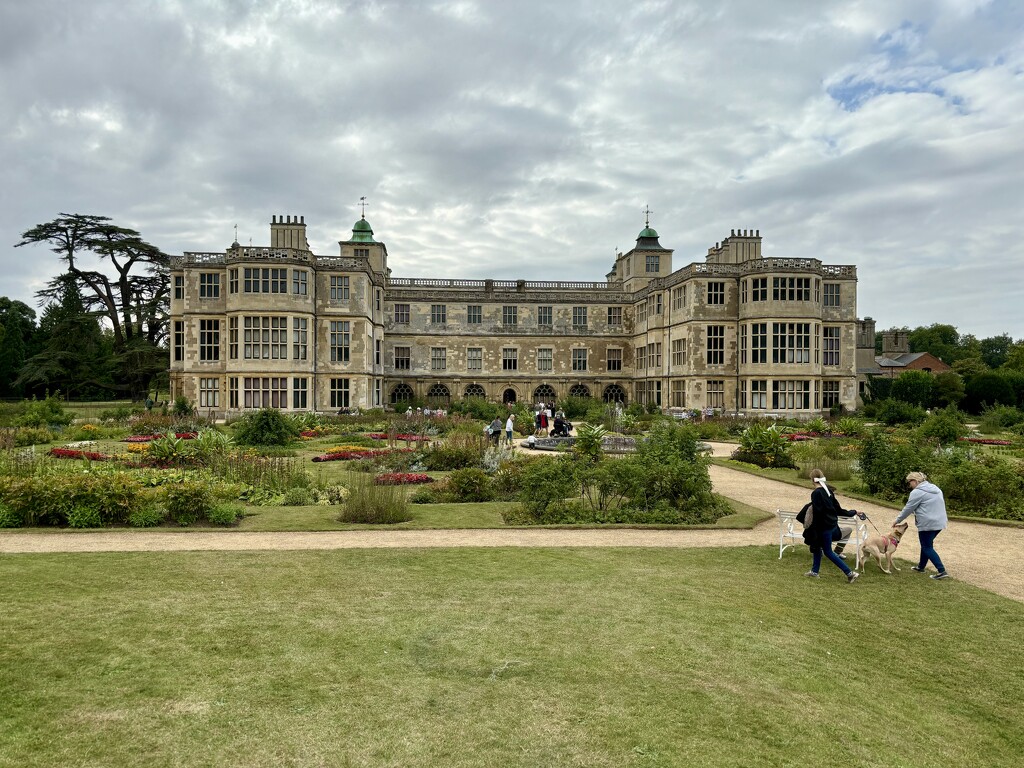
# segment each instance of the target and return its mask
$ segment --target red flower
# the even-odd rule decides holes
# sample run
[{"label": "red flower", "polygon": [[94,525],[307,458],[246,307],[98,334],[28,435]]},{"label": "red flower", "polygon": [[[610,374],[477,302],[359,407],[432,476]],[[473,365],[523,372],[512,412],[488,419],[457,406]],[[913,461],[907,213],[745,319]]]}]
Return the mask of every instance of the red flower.
[{"label": "red flower", "polygon": [[379,485],[395,485],[418,484],[434,482],[434,479],[423,473],[386,473],[375,476],[374,480],[374,484]]}]

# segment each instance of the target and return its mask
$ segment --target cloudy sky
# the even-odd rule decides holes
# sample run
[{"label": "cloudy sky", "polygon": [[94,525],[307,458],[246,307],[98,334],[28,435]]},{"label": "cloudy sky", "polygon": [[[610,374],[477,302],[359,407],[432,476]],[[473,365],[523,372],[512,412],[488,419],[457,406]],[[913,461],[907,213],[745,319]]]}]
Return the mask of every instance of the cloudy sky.
[{"label": "cloudy sky", "polygon": [[608,0],[411,2],[191,0],[0,0],[0,293],[35,305],[34,293],[60,266],[46,248],[12,248],[25,230],[65,212],[107,215],[169,253],[225,249],[233,239],[265,246],[272,214],[304,214],[313,251],[332,256],[358,216],[361,195],[377,237],[387,244],[394,276],[603,280],[617,249],[628,249],[643,226],[645,205],[677,267],[704,259],[707,248],[736,228],[760,229],[767,256],[810,257],[859,267],[859,312],[883,327],[947,322],[975,335],[1024,335],[1024,4],[1014,0],[735,0],[675,2]]}]

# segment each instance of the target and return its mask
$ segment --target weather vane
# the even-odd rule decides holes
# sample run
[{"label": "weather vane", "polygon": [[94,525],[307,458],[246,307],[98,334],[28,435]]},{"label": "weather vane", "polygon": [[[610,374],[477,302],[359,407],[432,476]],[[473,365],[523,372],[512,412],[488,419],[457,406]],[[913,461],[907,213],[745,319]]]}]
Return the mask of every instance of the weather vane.
[{"label": "weather vane", "polygon": [[645,214],[645,227],[649,229],[649,216],[651,212],[648,204],[643,211]]},{"label": "weather vane", "polygon": [[361,206],[362,210],[362,218],[366,219],[365,218],[365,209],[368,204],[366,201],[368,199],[364,196],[360,197],[360,201],[359,205]]},{"label": "weather vane", "polygon": [[234,242],[236,243],[238,242],[237,233],[238,229],[238,225],[236,223],[234,226]]}]

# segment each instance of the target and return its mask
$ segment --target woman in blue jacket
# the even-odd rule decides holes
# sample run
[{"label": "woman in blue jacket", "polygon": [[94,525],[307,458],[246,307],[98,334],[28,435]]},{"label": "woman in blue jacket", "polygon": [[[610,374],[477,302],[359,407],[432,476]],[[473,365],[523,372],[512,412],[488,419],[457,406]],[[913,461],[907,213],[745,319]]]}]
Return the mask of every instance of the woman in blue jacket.
[{"label": "woman in blue jacket", "polygon": [[938,554],[934,548],[934,541],[938,534],[947,527],[948,521],[942,490],[927,480],[927,476],[921,472],[911,472],[906,476],[906,480],[912,489],[906,505],[893,523],[898,524],[911,514],[915,515],[915,524],[918,530],[921,551],[918,565],[912,567],[913,571],[924,572],[929,561],[933,563],[938,572],[930,577],[939,580],[949,577]]}]

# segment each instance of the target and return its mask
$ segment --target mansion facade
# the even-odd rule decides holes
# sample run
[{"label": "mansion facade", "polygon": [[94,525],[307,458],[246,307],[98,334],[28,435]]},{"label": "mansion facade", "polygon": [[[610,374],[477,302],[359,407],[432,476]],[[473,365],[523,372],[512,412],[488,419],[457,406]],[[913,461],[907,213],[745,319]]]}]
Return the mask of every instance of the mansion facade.
[{"label": "mansion facade", "polygon": [[740,413],[814,417],[839,404],[850,410],[858,405],[858,371],[873,366],[874,323],[856,318],[857,278],[855,265],[827,265],[815,258],[764,258],[759,231],[736,230],[709,250],[704,261],[673,269],[673,251],[661,246],[658,233],[646,225],[630,251],[617,254],[612,269],[601,282],[392,278],[385,246],[362,217],[335,257],[314,255],[308,246],[304,216],[273,216],[268,247],[232,245],[223,252],[188,252],[171,260],[171,395],[187,397],[203,412],[219,418],[262,407],[330,412],[423,400],[437,407],[468,396],[497,401],[551,402],[570,395],[675,408],[711,408]]}]

